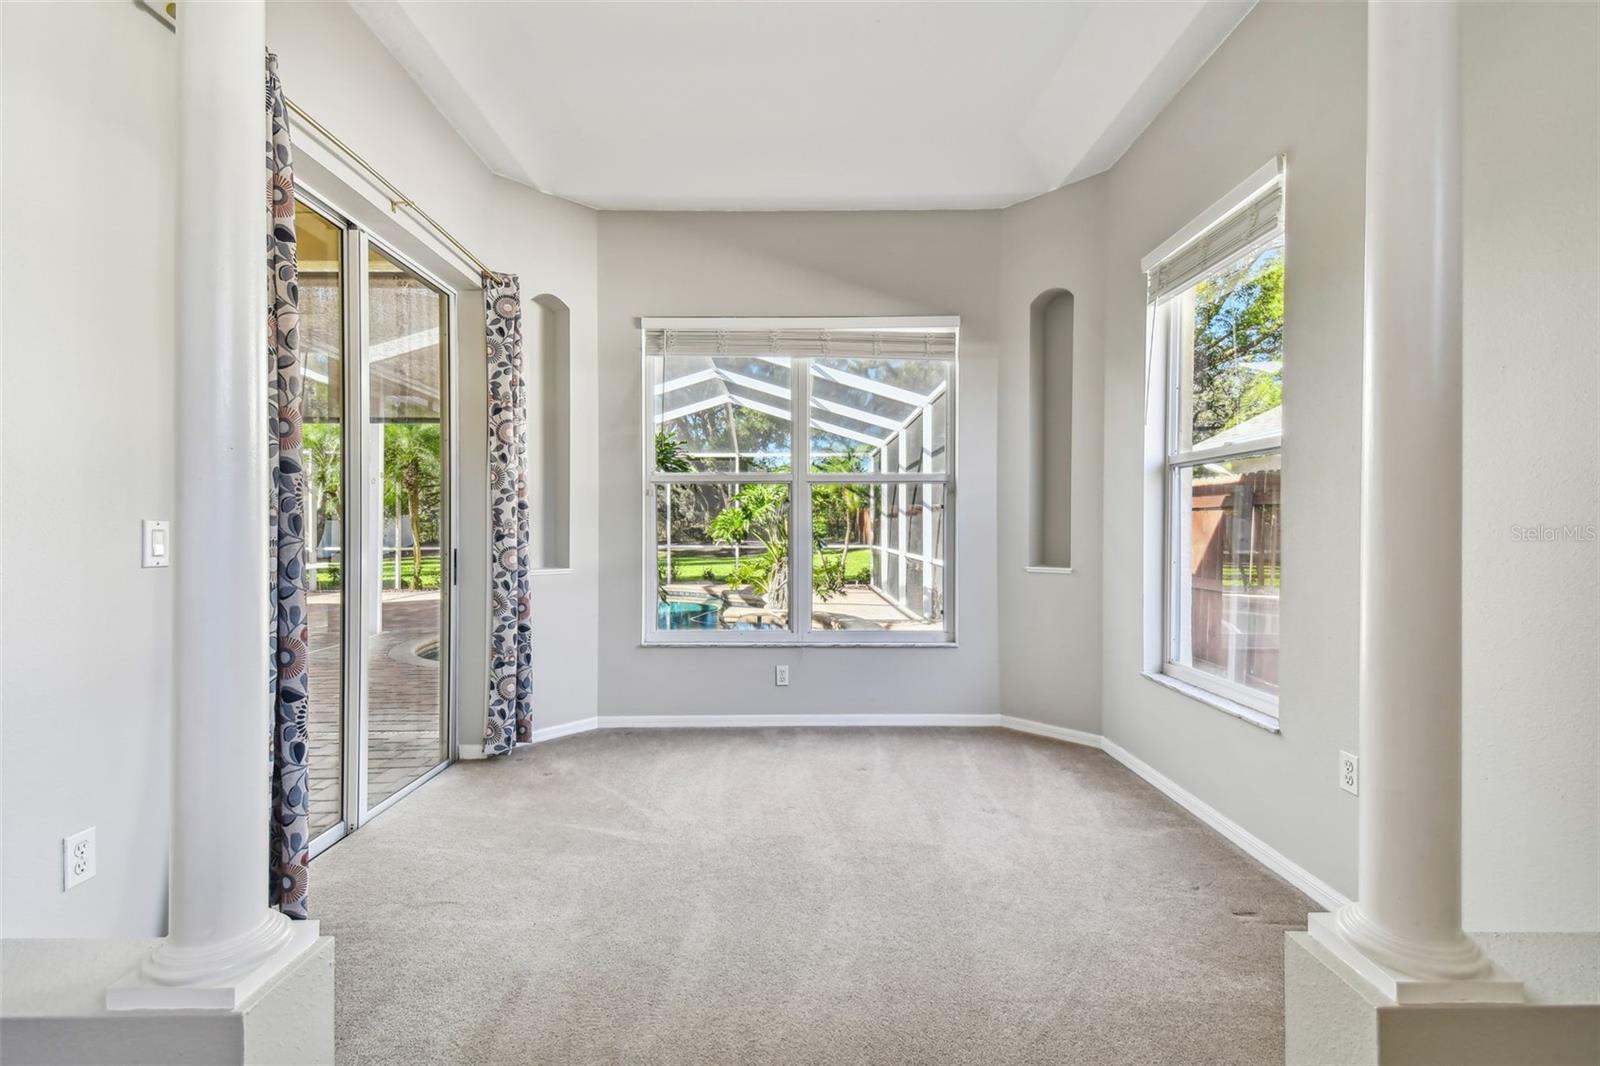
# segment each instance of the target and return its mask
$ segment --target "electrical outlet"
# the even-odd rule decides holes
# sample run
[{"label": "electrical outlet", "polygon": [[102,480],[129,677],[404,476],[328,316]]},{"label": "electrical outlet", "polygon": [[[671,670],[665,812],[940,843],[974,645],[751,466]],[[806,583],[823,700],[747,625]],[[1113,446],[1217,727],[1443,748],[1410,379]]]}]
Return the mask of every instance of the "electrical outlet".
[{"label": "electrical outlet", "polygon": [[775,685],[782,687],[789,685],[789,667],[786,665],[777,665],[775,668]]},{"label": "electrical outlet", "polygon": [[63,839],[63,891],[68,890],[93,877],[96,872],[95,827],[91,827]]},{"label": "electrical outlet", "polygon": [[1339,788],[1353,795],[1358,794],[1359,782],[1359,769],[1357,756],[1341,750],[1339,754]]}]

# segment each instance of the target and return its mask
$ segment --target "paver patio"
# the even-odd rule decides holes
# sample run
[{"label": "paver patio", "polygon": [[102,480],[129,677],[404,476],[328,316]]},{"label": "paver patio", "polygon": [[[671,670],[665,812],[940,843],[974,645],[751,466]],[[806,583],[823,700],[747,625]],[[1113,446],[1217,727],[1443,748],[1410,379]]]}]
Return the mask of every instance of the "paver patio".
[{"label": "paver patio", "polygon": [[[418,647],[440,636],[438,591],[386,590],[383,594],[383,629],[370,640],[367,657],[369,718],[368,759],[369,766],[368,805],[373,807],[441,762],[440,723],[440,663],[417,656]],[[309,595],[311,696],[309,712],[311,794],[310,826],[313,837],[340,821],[343,766],[341,632],[338,594],[325,592]]]}]

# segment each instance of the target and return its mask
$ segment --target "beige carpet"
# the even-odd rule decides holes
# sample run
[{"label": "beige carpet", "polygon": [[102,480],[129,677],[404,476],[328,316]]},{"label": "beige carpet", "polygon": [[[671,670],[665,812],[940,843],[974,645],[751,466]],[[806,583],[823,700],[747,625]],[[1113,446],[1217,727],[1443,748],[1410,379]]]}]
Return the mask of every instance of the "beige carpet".
[{"label": "beige carpet", "polygon": [[341,1063],[757,1064],[1282,1063],[1282,932],[1303,927],[1311,903],[1099,751],[995,729],[603,731],[539,745],[498,761],[458,764],[313,864],[312,910],[337,941],[338,1045]]}]

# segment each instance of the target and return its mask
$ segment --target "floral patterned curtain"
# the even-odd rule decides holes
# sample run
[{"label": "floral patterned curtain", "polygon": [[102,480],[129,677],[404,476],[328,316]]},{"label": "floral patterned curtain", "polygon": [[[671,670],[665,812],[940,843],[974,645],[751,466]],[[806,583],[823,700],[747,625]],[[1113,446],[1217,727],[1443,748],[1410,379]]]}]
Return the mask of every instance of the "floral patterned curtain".
[{"label": "floral patterned curtain", "polygon": [[519,279],[513,275],[484,275],[488,374],[491,527],[491,660],[489,702],[484,749],[490,755],[502,754],[531,739],[532,663],[529,582],[529,512],[526,469],[527,435]]},{"label": "floral patterned curtain", "polygon": [[309,640],[303,555],[305,534],[305,480],[301,441],[303,364],[300,352],[294,186],[288,117],[278,76],[276,55],[266,55],[268,330],[269,553],[271,557],[270,686],[273,697],[269,855],[269,902],[291,918],[307,918],[307,893],[309,786],[307,714],[309,690],[307,659]]}]

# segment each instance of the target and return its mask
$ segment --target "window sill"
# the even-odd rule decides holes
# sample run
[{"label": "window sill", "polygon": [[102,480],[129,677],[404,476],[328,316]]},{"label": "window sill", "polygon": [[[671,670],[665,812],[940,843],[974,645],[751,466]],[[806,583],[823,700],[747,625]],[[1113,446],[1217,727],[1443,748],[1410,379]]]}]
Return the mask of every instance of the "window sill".
[{"label": "window sill", "polygon": [[1033,574],[1047,574],[1070,575],[1074,573],[1073,567],[1058,567],[1035,565],[1028,565],[1024,567],[1025,572]]},{"label": "window sill", "polygon": [[639,642],[638,647],[646,649],[679,648],[706,649],[749,649],[753,648],[766,649],[782,648],[787,649],[855,649],[862,648],[885,649],[952,649],[960,647],[957,641],[880,641],[876,642],[858,641],[806,641],[719,641],[715,640],[693,641],[647,641]]},{"label": "window sill", "polygon": [[1223,713],[1241,720],[1275,735],[1281,735],[1281,728],[1277,718],[1162,673],[1144,671],[1141,676],[1170,690],[1195,700]]}]

